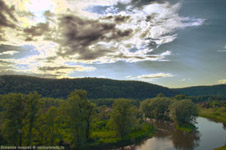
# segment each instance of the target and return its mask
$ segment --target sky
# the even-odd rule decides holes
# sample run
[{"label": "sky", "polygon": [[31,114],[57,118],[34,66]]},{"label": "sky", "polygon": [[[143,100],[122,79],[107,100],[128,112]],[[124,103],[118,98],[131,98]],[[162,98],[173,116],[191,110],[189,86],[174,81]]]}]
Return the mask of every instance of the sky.
[{"label": "sky", "polygon": [[138,80],[173,88],[204,85],[226,84],[226,16],[226,0],[111,0],[0,0],[0,75],[26,75],[47,78],[79,78],[88,77],[107,78],[121,80]]}]

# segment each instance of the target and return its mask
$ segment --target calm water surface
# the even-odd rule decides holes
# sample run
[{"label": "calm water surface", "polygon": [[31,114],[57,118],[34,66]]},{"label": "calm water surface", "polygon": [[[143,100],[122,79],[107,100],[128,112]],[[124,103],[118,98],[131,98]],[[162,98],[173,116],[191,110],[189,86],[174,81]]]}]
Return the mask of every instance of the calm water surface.
[{"label": "calm water surface", "polygon": [[156,122],[155,125],[158,129],[159,127],[160,132],[158,133],[152,138],[145,141],[138,146],[132,146],[128,149],[137,150],[211,150],[217,147],[223,146],[226,141],[226,129],[223,125],[222,123],[217,123],[204,118],[199,117],[198,119],[197,117],[197,123],[196,125],[198,128],[196,132],[188,133],[184,133],[186,132],[176,130],[174,126],[172,124],[165,122]]}]

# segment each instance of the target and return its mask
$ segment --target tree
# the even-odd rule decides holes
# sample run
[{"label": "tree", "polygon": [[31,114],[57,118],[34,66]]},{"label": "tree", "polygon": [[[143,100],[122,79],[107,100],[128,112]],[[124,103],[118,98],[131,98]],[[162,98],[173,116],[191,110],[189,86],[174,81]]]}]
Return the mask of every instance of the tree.
[{"label": "tree", "polygon": [[171,102],[169,98],[161,97],[155,97],[157,98],[153,98],[149,104],[150,109],[152,118],[157,119],[164,119],[162,120],[166,119],[165,120],[169,119],[169,106]]},{"label": "tree", "polygon": [[95,106],[94,104],[87,100],[87,92],[83,90],[76,90],[69,95],[67,101],[67,106],[66,104],[67,109],[66,110],[69,117],[69,122],[71,130],[72,136],[72,142],[79,148],[83,148],[86,144],[87,140],[89,139],[90,129],[90,124]]},{"label": "tree", "polygon": [[128,137],[130,133],[132,128],[133,128],[135,122],[135,118],[134,116],[135,112],[135,108],[134,107],[130,102],[128,99],[116,99],[113,105],[113,110],[111,116],[110,121],[115,129],[122,139],[124,139]]},{"label": "tree", "polygon": [[30,93],[30,94],[25,96],[26,112],[26,119],[28,127],[27,145],[32,145],[32,130],[34,126],[34,123],[37,117],[38,107],[38,103],[41,96],[36,92],[32,92],[34,93]]},{"label": "tree", "polygon": [[143,101],[142,101],[140,105],[141,112],[143,113],[145,118],[147,118],[151,119],[152,118],[151,109],[150,105],[149,105],[151,101],[151,99],[147,99]]},{"label": "tree", "polygon": [[170,118],[178,125],[186,123],[192,123],[190,124],[194,123],[196,115],[197,117],[198,115],[198,110],[196,105],[190,100],[183,100],[179,101],[174,101],[172,105],[170,107]]},{"label": "tree", "polygon": [[185,99],[186,96],[182,94],[178,95],[175,95],[173,98],[176,100],[181,100]]},{"label": "tree", "polygon": [[12,93],[5,96],[4,95],[3,106],[4,111],[3,114],[3,120],[4,124],[3,126],[3,130],[5,137],[5,138],[8,142],[8,144],[12,145],[16,145],[16,146],[20,145],[21,146],[23,141],[22,140],[23,129],[25,116],[25,100],[24,96],[25,95]]},{"label": "tree", "polygon": [[143,112],[146,118],[153,119],[151,118],[156,119],[167,119],[165,120],[169,119],[169,106],[171,102],[171,100],[169,98],[163,97],[158,96],[158,97],[152,99],[148,99],[142,102],[140,107],[142,112]]},{"label": "tree", "polygon": [[164,97],[166,96],[162,93],[159,93],[159,95],[158,93],[156,97]]},{"label": "tree", "polygon": [[50,141],[49,144],[52,145],[52,146],[56,144],[54,141],[55,141],[57,127],[56,126],[56,120],[58,115],[58,111],[56,107],[55,106],[51,106],[53,107],[50,107],[46,114],[46,123],[48,130],[49,136],[48,136],[50,140],[48,141]]}]

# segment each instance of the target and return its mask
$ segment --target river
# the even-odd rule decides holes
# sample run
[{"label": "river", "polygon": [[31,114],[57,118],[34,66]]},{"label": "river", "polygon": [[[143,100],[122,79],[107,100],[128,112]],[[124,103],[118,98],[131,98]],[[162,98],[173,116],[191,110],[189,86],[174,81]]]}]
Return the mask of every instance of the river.
[{"label": "river", "polygon": [[197,131],[191,133],[187,133],[175,129],[174,125],[167,122],[155,122],[155,126],[161,130],[151,138],[142,142],[141,144],[128,147],[126,149],[128,148],[134,150],[213,150],[213,149],[218,147],[223,146],[226,141],[226,127],[224,127],[222,123],[218,123],[207,119],[206,118],[198,117],[196,127],[197,127]]}]

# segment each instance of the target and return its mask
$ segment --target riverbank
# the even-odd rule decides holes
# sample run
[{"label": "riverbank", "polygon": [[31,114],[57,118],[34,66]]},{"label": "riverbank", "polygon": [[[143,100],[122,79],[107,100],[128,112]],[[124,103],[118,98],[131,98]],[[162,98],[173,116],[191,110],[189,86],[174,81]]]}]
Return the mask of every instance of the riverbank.
[{"label": "riverbank", "polygon": [[226,150],[226,145],[223,146],[218,148],[213,149],[216,150]]},{"label": "riverbank", "polygon": [[226,124],[226,108],[224,107],[218,107],[210,108],[206,109],[206,108],[199,107],[199,116],[211,119],[218,122],[222,122],[222,123]]},{"label": "riverbank", "polygon": [[190,124],[186,123],[188,124],[183,124],[176,127],[178,130],[184,131],[188,133],[189,133],[197,129],[197,127],[192,124]]},{"label": "riverbank", "polygon": [[121,139],[117,134],[115,131],[109,131],[93,132],[93,134],[91,136],[92,139],[95,139],[93,143],[89,145],[89,149],[110,149],[114,149],[127,146],[129,145],[136,144],[143,141],[144,140],[152,137],[155,130],[153,126],[151,125],[144,125],[141,129],[132,131],[127,139]]},{"label": "riverbank", "polygon": [[[226,126],[226,108],[224,107],[218,107],[210,108],[206,109],[208,108],[199,107],[199,116],[203,117],[208,118],[215,121],[224,123]],[[224,146],[217,148],[213,149],[216,150],[226,150],[226,143]]]}]

